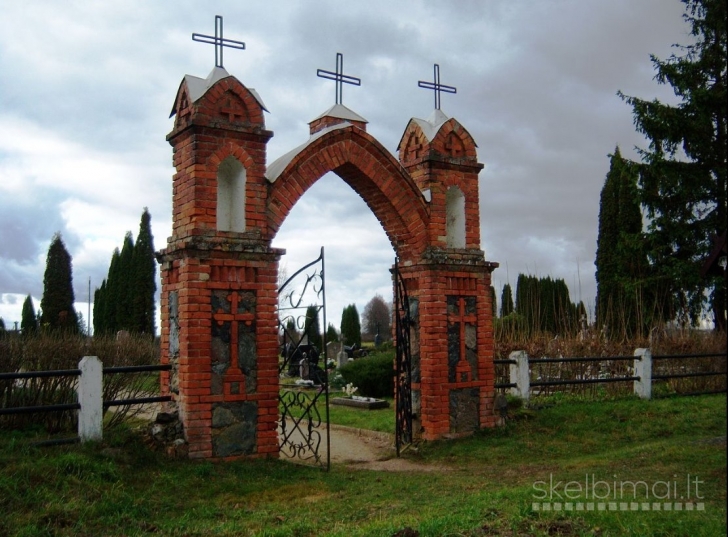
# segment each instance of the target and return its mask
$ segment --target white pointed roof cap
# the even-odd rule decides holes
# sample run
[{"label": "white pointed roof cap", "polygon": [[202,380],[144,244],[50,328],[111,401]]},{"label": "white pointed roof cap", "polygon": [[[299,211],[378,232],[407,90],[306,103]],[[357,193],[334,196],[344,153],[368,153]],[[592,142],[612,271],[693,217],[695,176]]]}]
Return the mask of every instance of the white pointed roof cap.
[{"label": "white pointed roof cap", "polygon": [[411,119],[418,124],[427,138],[430,142],[434,139],[442,125],[450,119],[445,113],[438,109],[435,109],[427,120],[416,118]]}]

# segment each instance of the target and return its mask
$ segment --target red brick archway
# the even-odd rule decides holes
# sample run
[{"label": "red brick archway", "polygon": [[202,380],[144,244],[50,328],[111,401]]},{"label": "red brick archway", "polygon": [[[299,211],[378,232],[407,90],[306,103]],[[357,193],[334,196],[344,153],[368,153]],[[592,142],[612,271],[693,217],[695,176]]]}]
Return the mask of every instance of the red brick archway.
[{"label": "red brick archway", "polygon": [[416,255],[421,253],[426,244],[427,224],[428,219],[426,203],[421,191],[395,158],[380,143],[361,128],[350,124],[345,124],[338,128],[328,130],[293,156],[281,172],[267,178],[273,182],[268,195],[268,221],[269,239],[272,239],[293,207],[304,193],[327,172],[334,172],[346,182],[365,202],[382,225],[395,251],[399,254]]},{"label": "red brick archway", "polygon": [[478,163],[474,140],[458,122],[436,110],[428,120],[412,119],[404,131],[397,159],[366,131],[366,120],[338,104],[311,122],[311,139],[268,166],[265,147],[272,134],[265,129],[261,97],[218,67],[205,80],[187,75],[180,85],[172,112],[176,124],[167,138],[174,149],[173,231],[166,248],[158,253],[162,276],[162,362],[172,364],[172,371],[162,377],[162,391],[174,395],[191,457],[218,458],[277,456],[278,380],[277,285],[278,261],[285,251],[271,247],[272,240],[297,201],[324,173],[335,172],[358,193],[379,220],[400,260],[400,271],[410,293],[415,324],[412,330],[415,434],[427,440],[466,433],[494,424],[493,407],[494,384],[492,310],[489,276],[497,264],[488,262],[480,249]]}]

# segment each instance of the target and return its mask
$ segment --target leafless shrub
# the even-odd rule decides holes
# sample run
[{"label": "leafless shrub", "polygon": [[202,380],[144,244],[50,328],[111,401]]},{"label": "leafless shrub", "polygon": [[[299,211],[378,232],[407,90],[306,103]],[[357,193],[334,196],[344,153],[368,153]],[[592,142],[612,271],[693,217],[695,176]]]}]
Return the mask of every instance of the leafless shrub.
[{"label": "leafless shrub", "polygon": [[[78,368],[78,363],[83,356],[97,356],[106,367],[157,364],[159,360],[158,346],[152,338],[134,336],[117,340],[112,337],[101,337],[90,339],[78,335],[58,333],[54,334],[42,334],[32,337],[10,337],[0,340],[0,372],[65,370]],[[75,403],[78,377],[73,376],[0,381],[0,408],[7,408]],[[37,424],[42,425],[49,433],[75,429],[77,422],[77,413],[73,411],[49,412],[0,416],[0,428],[21,428]],[[152,390],[158,385],[158,376],[135,374],[104,375],[103,397],[104,401],[133,398]],[[117,407],[107,416],[106,425],[113,426],[134,415],[140,410],[137,406],[126,405]]]},{"label": "leafless shrub", "polygon": [[[649,337],[618,341],[608,339],[598,332],[583,332],[575,337],[556,337],[549,334],[541,334],[531,337],[520,337],[514,334],[495,340],[495,359],[507,359],[512,351],[525,351],[531,361],[531,381],[622,377],[633,376],[632,360],[609,360],[609,357],[632,356],[636,348],[649,348],[653,356],[670,355],[722,354],[722,356],[660,360],[653,360],[653,376],[660,375],[714,371],[726,372],[726,342],[724,334],[698,330],[668,330],[653,334]],[[724,390],[726,386],[726,375],[653,381],[653,389],[657,394],[698,392]],[[633,389],[631,382],[615,382],[611,383],[567,385],[534,388],[533,395],[562,392],[590,397],[625,395],[632,393]],[[539,358],[574,358],[579,357],[604,357],[604,361],[590,362],[537,363]],[[496,383],[508,383],[508,366],[498,365],[496,369]]]}]

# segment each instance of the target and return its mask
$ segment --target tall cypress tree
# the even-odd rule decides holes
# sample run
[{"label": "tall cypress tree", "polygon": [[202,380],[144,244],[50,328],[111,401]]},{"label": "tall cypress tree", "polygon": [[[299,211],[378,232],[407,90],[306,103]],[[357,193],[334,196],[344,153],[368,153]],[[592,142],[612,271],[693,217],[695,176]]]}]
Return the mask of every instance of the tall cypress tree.
[{"label": "tall cypress tree", "polygon": [[116,298],[116,320],[117,330],[124,330],[131,331],[133,324],[133,308],[132,303],[134,295],[134,290],[135,280],[133,260],[134,248],[134,244],[131,232],[127,232],[125,236],[119,260],[118,274],[119,282]]},{"label": "tall cypress tree", "polygon": [[41,302],[41,324],[51,329],[61,329],[75,332],[78,331],[77,317],[74,305],[75,298],[73,289],[72,274],[72,259],[63,242],[59,232],[52,239],[48,252],[44,277],[44,290]]},{"label": "tall cypress tree", "polygon": [[341,326],[341,340],[347,345],[361,345],[361,326],[358,311],[355,304],[350,304],[349,306],[345,307],[342,313]]},{"label": "tall cypress tree", "polygon": [[519,274],[516,289],[516,312],[523,317],[527,334],[531,334],[540,331],[542,324],[540,280],[536,277]]},{"label": "tall cypress tree", "polygon": [[22,307],[21,322],[21,331],[24,336],[32,336],[37,334],[38,330],[38,321],[31,296],[27,295]]},{"label": "tall cypress tree", "polygon": [[307,306],[304,328],[304,332],[308,337],[309,343],[316,346],[320,350],[322,350],[322,338],[319,319],[319,307],[313,305]]},{"label": "tall cypress tree", "polygon": [[132,296],[131,313],[131,321],[129,329],[138,333],[155,334],[155,304],[156,282],[156,264],[152,233],[151,232],[151,216],[146,207],[141,217],[139,233],[134,247],[132,260],[133,270],[133,281],[130,291]]},{"label": "tall cypress tree", "polygon": [[512,291],[510,284],[505,284],[502,291],[501,298],[501,303],[500,316],[505,317],[511,314],[514,310]]},{"label": "tall cypress tree", "polygon": [[94,293],[93,314],[93,320],[94,334],[97,335],[107,334],[109,332],[107,324],[107,318],[105,314],[106,308],[106,279],[104,279],[100,287],[96,289]]},{"label": "tall cypress tree", "polygon": [[637,173],[635,167],[622,158],[618,146],[610,157],[610,167],[600,197],[600,208],[596,258],[597,302],[597,325],[613,337],[630,337],[642,332],[651,317],[650,300],[645,298],[653,296],[648,279],[649,275],[642,233],[642,218],[637,191]]},{"label": "tall cypress tree", "polygon": [[640,150],[639,179],[641,199],[649,219],[647,234],[650,260],[661,282],[667,288],[677,318],[684,322],[696,323],[701,316],[705,293],[709,295],[717,330],[726,330],[726,277],[700,278],[700,267],[713,248],[712,238],[725,232],[728,215],[728,148],[728,102],[726,91],[728,85],[726,16],[727,4],[725,0],[683,0],[686,9],[684,17],[696,42],[688,46],[675,45],[682,55],[671,55],[666,61],[650,56],[657,73],[655,78],[659,84],[669,84],[681,102],[674,107],[655,100],[648,101],[618,93],[632,107],[636,129],[650,140],[649,149]]},{"label": "tall cypress tree", "polygon": [[326,335],[327,343],[330,342],[338,342],[339,340],[339,336],[333,324],[329,323],[327,328]]},{"label": "tall cypress tree", "polygon": [[119,249],[115,247],[111,260],[107,279],[105,280],[106,286],[102,296],[103,300],[103,322],[105,333],[112,334],[120,330],[117,320],[117,307],[123,293],[122,281],[120,271],[120,259],[121,255]]}]

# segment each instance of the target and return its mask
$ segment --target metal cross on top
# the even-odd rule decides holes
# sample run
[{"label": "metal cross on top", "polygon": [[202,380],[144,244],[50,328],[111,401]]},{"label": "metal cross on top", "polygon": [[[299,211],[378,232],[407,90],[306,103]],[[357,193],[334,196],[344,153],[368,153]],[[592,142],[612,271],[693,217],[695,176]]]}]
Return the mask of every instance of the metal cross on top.
[{"label": "metal cross on top", "polygon": [[418,81],[418,87],[434,90],[435,96],[435,109],[440,111],[440,96],[441,92],[451,93],[453,94],[457,93],[457,88],[440,83],[440,78],[439,65],[434,63],[434,82]]},{"label": "metal cross on top", "polygon": [[334,80],[336,83],[336,104],[342,104],[343,83],[359,86],[361,85],[361,79],[343,74],[343,55],[340,53],[336,53],[336,72],[327,71],[322,69],[317,69],[317,76],[323,78]]},{"label": "metal cross on top", "polygon": [[192,40],[215,45],[215,63],[216,67],[223,68],[223,47],[233,48],[243,50],[245,49],[245,44],[244,42],[223,38],[223,16],[215,15],[215,35],[211,36],[195,33],[192,34]]}]

